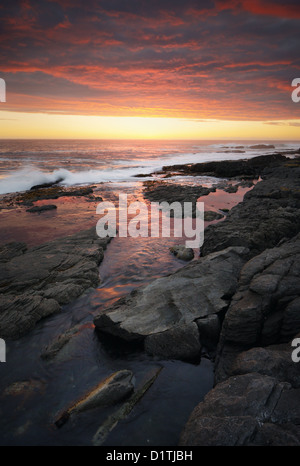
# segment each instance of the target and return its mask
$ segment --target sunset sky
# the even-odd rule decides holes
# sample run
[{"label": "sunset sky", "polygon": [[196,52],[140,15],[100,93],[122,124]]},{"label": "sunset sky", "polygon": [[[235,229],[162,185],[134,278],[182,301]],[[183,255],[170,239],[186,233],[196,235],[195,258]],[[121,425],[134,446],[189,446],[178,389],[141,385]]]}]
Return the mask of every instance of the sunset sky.
[{"label": "sunset sky", "polygon": [[213,139],[217,138],[276,139],[300,139],[300,104],[292,101],[292,80],[300,76],[300,0],[271,1],[267,0],[97,0],[0,0],[0,46],[1,52],[0,75],[6,82],[6,102],[0,102],[0,138],[154,138]]}]

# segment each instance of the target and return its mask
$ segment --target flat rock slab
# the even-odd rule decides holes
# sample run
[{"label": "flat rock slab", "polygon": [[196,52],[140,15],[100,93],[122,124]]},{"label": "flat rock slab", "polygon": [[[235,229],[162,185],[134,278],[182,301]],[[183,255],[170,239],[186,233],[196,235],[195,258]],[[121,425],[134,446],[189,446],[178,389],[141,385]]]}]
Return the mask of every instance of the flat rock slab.
[{"label": "flat rock slab", "polygon": [[33,248],[29,249],[22,243],[11,243],[0,248],[0,259],[1,263],[0,274],[0,338],[17,338],[31,330],[37,321],[44,317],[59,311],[62,305],[70,302],[81,295],[88,288],[97,286],[99,282],[98,266],[104,257],[104,251],[110,238],[99,239],[94,228],[73,235],[58,239]]},{"label": "flat rock slab", "polygon": [[[162,355],[162,347],[167,358],[170,351],[170,344],[174,347],[174,340],[171,333],[176,329],[185,336],[182,348],[180,338],[177,342],[176,354],[178,358],[186,353],[187,330],[186,326],[201,318],[223,311],[228,307],[230,297],[234,294],[237,286],[239,274],[248,252],[244,247],[232,247],[192,262],[173,274],[155,280],[151,283],[136,290],[126,297],[119,300],[110,308],[105,310],[94,319],[95,326],[99,330],[119,337],[128,341],[145,340],[145,348],[151,348],[151,353],[156,354],[155,346],[159,349],[157,354]],[[193,342],[196,325],[188,327],[191,331],[191,340]],[[170,343],[166,344],[167,337]]]}]

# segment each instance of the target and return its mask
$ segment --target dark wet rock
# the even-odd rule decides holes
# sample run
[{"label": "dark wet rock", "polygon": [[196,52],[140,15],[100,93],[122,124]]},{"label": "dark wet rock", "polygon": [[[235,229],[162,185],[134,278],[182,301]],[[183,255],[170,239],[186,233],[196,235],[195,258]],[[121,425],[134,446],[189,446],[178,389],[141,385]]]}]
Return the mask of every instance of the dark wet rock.
[{"label": "dark wet rock", "polygon": [[250,188],[255,185],[254,184],[252,180],[244,180],[238,183],[238,187],[246,188]]},{"label": "dark wet rock", "polygon": [[221,328],[221,322],[220,318],[217,314],[213,314],[206,317],[195,320],[199,331],[201,344],[205,347],[210,351],[216,349],[219,339]]},{"label": "dark wet rock", "polygon": [[56,427],[61,427],[68,419],[72,415],[92,409],[112,405],[128,397],[134,391],[134,386],[132,382],[133,374],[130,370],[121,370],[114,373],[101,382],[95,387],[94,387],[81,398],[73,403],[69,408],[60,415],[55,422]]},{"label": "dark wet rock", "polygon": [[220,153],[245,153],[245,151],[244,150],[236,149],[230,149],[232,150],[218,151]]},{"label": "dark wet rock", "polygon": [[197,325],[193,321],[192,323],[175,326],[170,329],[163,332],[150,335],[146,337],[144,346],[147,353],[157,356],[164,359],[198,360],[199,359],[201,347]]},{"label": "dark wet rock", "polygon": [[224,218],[224,214],[220,213],[221,212],[209,211],[205,211],[204,214],[204,220],[207,221],[211,221],[218,220],[222,218]]},{"label": "dark wet rock", "polygon": [[183,245],[178,245],[170,248],[170,252],[175,255],[178,259],[186,261],[189,261],[193,259],[194,257],[194,252],[192,248],[188,248]]},{"label": "dark wet rock", "polygon": [[39,213],[44,211],[55,210],[57,209],[57,206],[53,204],[45,204],[47,205],[35,206],[30,208],[26,210],[27,212],[34,213],[36,212]]},{"label": "dark wet rock", "polygon": [[282,446],[286,447],[291,446],[299,446],[299,439],[300,435],[299,430],[299,426],[290,423],[276,424],[267,422],[262,424],[259,429],[255,434],[254,438],[251,445],[258,446]]},{"label": "dark wet rock", "polygon": [[14,293],[0,295],[0,332],[1,338],[7,339],[10,338],[14,339],[23,335],[32,330],[37,322],[42,319],[60,311],[60,304],[54,299],[46,299],[38,293],[23,292],[19,294],[12,294]]},{"label": "dark wet rock", "polygon": [[9,396],[18,397],[23,397],[23,399],[27,399],[33,396],[38,394],[43,395],[46,389],[46,385],[44,381],[32,379],[30,380],[23,380],[15,382],[5,388],[1,394],[1,398]]},{"label": "dark wet rock", "polygon": [[141,174],[137,174],[133,176],[136,177],[142,177],[140,178],[145,177],[149,177],[153,176],[150,174],[144,173],[146,174],[142,173]]},{"label": "dark wet rock", "polygon": [[267,248],[275,246],[284,238],[290,238],[300,231],[300,160],[297,167],[289,167],[284,163],[279,168],[266,169],[263,173],[264,177],[263,181],[257,183],[254,188],[245,194],[243,202],[232,208],[224,221],[207,227],[205,231],[204,242],[201,248],[201,255],[205,255],[217,250],[221,250],[229,246],[246,246],[250,252],[249,257],[253,257]]},{"label": "dark wet rock", "polygon": [[245,178],[258,178],[262,171],[266,167],[272,167],[289,160],[281,154],[272,154],[268,155],[264,155],[247,159],[222,161],[188,164],[182,165],[164,166],[162,170],[166,173],[172,171],[172,172],[176,171],[182,174],[191,175],[198,175],[213,176],[221,178],[232,178],[236,177]]},{"label": "dark wet rock", "polygon": [[97,430],[93,437],[92,441],[94,446],[101,446],[105,441],[107,437],[116,426],[118,426],[119,422],[127,418],[131,412],[134,408],[145,395],[153,384],[154,384],[161,371],[164,368],[160,367],[152,370],[150,376],[148,374],[145,382],[140,386],[136,387],[134,392],[129,399],[124,402],[119,409],[118,409],[103,422]]},{"label": "dark wet rock", "polygon": [[41,358],[45,360],[49,360],[54,358],[69,341],[79,332],[82,327],[83,326],[77,325],[63,333],[57,336],[50,344],[46,346],[41,354]]},{"label": "dark wet rock", "polygon": [[[60,310],[62,304],[70,302],[81,295],[87,289],[99,285],[99,277],[98,266],[104,257],[104,250],[110,239],[106,238],[102,239],[98,237],[94,228],[62,238],[25,250],[22,245],[14,246],[4,246],[4,255],[0,270],[0,338],[17,338],[31,330],[39,320]],[[11,256],[9,259],[9,251],[11,251]]]},{"label": "dark wet rock", "polygon": [[74,197],[87,196],[91,195],[93,193],[93,189],[90,187],[68,188],[57,186],[54,182],[51,186],[45,187],[33,187],[29,190],[25,192],[21,193],[16,196],[16,202],[23,205],[31,205],[31,203],[41,200],[52,199],[57,199],[64,196],[70,196]]},{"label": "dark wet rock", "polygon": [[255,347],[249,350],[239,353],[234,362],[231,369],[231,375],[240,375],[250,373],[257,373],[270,376],[275,376],[278,381],[290,383],[293,388],[300,388],[300,373],[298,365],[292,360],[291,355],[292,349],[291,342],[278,345],[271,345],[267,347]]},{"label": "dark wet rock", "polygon": [[20,255],[25,254],[23,253],[27,250],[27,246],[25,243],[19,242],[10,242],[0,246],[0,263],[8,262],[9,261],[13,258]]},{"label": "dark wet rock", "polygon": [[251,149],[275,149],[275,146],[271,144],[256,144],[248,147]]},{"label": "dark wet rock", "polygon": [[[212,446],[216,445],[231,446],[260,444],[263,438],[264,444],[272,443],[273,432],[282,432],[292,445],[300,445],[299,412],[299,395],[298,390],[292,388],[287,382],[279,382],[276,378],[254,373],[230,377],[225,381],[216,385],[206,396],[204,400],[193,411],[181,435],[179,444],[183,446]],[[293,409],[288,410],[287,406]]]},{"label": "dark wet rock", "polygon": [[218,209],[225,214],[226,216],[230,210],[231,209],[225,208],[221,208],[223,209]]},{"label": "dark wet rock", "polygon": [[[149,181],[144,182],[145,188],[143,192],[144,197],[153,202],[159,203],[164,201],[170,204],[174,202],[180,203],[182,212],[182,217],[184,212],[184,203],[192,203],[192,216],[195,217],[196,215],[196,203],[199,197],[208,195],[211,191],[212,192],[216,191],[214,187],[208,188],[201,186],[192,186],[182,185],[165,182]],[[172,210],[170,216],[174,216]]]},{"label": "dark wet rock", "polygon": [[[299,409],[300,391],[300,374],[298,365],[292,359],[292,340],[300,336],[299,310],[300,300],[299,275],[300,243],[299,228],[300,166],[298,161],[280,163],[278,167],[266,167],[262,173],[263,181],[257,184],[244,198],[244,202],[233,208],[224,221],[212,227],[207,227],[203,251],[204,257],[231,244],[245,245],[249,248],[249,259],[241,269],[237,291],[231,298],[230,306],[225,313],[216,354],[215,371],[215,386],[194,410],[181,435],[180,446],[203,445],[300,445],[300,413]],[[199,327],[200,341],[205,345],[201,331]]]},{"label": "dark wet rock", "polygon": [[238,191],[238,187],[240,187],[236,184],[237,185],[230,185],[225,188],[224,191],[228,193],[236,193]]},{"label": "dark wet rock", "polygon": [[100,196],[89,195],[86,197],[86,201],[93,202],[103,202],[103,198]]},{"label": "dark wet rock", "polygon": [[44,183],[32,186],[30,189],[30,190],[34,190],[48,188],[56,185],[62,181],[63,181],[63,178],[60,178],[53,182],[45,183]]},{"label": "dark wet rock", "polygon": [[231,369],[238,353],[256,346],[266,346],[289,341],[300,331],[299,306],[300,300],[300,233],[297,236],[276,248],[266,250],[246,263],[241,272],[238,289],[232,299],[224,320],[218,350],[218,358],[216,372],[216,380],[221,380],[231,374]]},{"label": "dark wet rock", "polygon": [[[94,324],[99,331],[111,334],[128,341],[144,340],[148,337],[172,330],[179,326],[190,324],[200,318],[223,311],[228,307],[230,298],[235,292],[237,286],[239,273],[248,251],[243,248],[229,248],[193,262],[171,275],[157,279],[145,286],[139,288],[129,295],[119,300],[110,308],[101,312],[94,320]],[[164,340],[173,343],[172,333],[169,333],[170,338]],[[183,357],[185,354],[185,348],[183,348]],[[194,326],[191,335],[194,331]]]}]

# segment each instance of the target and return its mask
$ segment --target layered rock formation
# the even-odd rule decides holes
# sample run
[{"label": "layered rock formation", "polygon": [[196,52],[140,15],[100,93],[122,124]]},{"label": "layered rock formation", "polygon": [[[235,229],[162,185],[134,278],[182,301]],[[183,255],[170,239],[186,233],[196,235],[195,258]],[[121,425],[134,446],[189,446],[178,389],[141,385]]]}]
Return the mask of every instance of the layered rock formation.
[{"label": "layered rock formation", "polygon": [[17,338],[31,330],[40,319],[59,311],[62,305],[70,302],[81,295],[88,288],[97,286],[99,282],[98,266],[102,260],[109,238],[99,239],[94,228],[72,235],[39,246],[28,249],[24,243],[10,243],[0,248],[0,261],[1,265],[0,274],[0,338]]}]

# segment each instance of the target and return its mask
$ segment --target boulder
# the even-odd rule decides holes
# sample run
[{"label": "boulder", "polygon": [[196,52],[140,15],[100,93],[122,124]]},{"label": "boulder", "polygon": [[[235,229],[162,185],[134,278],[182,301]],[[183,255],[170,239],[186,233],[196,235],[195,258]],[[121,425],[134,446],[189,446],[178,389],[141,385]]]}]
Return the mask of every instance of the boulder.
[{"label": "boulder", "polygon": [[[174,343],[173,338],[175,332],[190,332],[190,336],[193,341],[196,327],[188,325],[203,317],[222,312],[228,307],[230,297],[234,294],[237,286],[239,274],[248,252],[245,248],[229,248],[192,262],[171,275],[157,279],[145,286],[140,287],[129,295],[119,300],[110,308],[102,311],[94,320],[95,327],[100,331],[114,335],[128,341],[147,340],[146,349],[151,347],[151,353],[156,354],[156,347],[160,355],[162,343],[165,347],[167,341],[172,347]],[[186,356],[185,343],[181,352],[176,348],[178,358]],[[164,349],[164,353],[171,352],[175,350],[171,348]],[[185,341],[189,338],[185,335]]]},{"label": "boulder", "polygon": [[271,345],[267,347],[256,347],[249,350],[239,353],[235,360],[231,370],[231,375],[240,375],[250,373],[257,373],[274,377],[281,382],[287,382],[294,388],[300,388],[300,373],[298,365],[291,358],[292,349],[291,342],[286,344],[276,345]]},{"label": "boulder", "polygon": [[181,435],[179,443],[180,446],[232,446],[251,445],[270,444],[282,434],[290,445],[300,445],[299,411],[299,390],[291,388],[287,382],[279,382],[276,378],[254,373],[231,377],[215,386],[206,396],[203,401],[194,409]]},{"label": "boulder", "polygon": [[188,248],[183,245],[178,245],[170,248],[170,252],[175,255],[178,259],[186,261],[189,261],[193,259],[194,257],[194,252],[192,248]]},{"label": "boulder", "polygon": [[300,268],[300,233],[292,239],[275,248],[266,250],[246,263],[241,271],[238,290],[233,297],[223,323],[218,350],[218,355],[216,367],[216,380],[221,380],[231,373],[231,367],[237,354],[255,346],[266,346],[274,344],[287,342],[300,331],[299,307],[300,299],[300,284],[299,280]]}]

